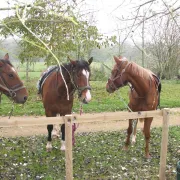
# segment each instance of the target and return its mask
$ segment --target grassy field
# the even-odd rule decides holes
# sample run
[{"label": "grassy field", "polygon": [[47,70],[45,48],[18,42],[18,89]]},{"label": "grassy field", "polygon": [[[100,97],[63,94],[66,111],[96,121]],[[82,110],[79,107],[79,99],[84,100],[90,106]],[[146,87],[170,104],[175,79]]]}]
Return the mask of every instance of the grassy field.
[{"label": "grassy field", "polygon": [[[128,87],[125,87],[112,94],[107,93],[105,88],[106,82],[102,81],[91,81],[90,83],[92,88],[91,92],[92,96],[92,101],[88,104],[83,106],[84,113],[99,112],[112,112],[117,111],[126,110],[126,107],[124,103],[125,102],[127,105],[128,101],[128,91],[129,91]],[[44,109],[41,101],[37,100],[37,91],[36,87],[37,79],[39,78],[32,78],[30,82],[26,84],[29,94],[29,96],[28,101],[24,104],[26,105],[20,105],[14,104],[14,110],[13,114],[14,116],[21,115],[44,115]],[[161,108],[165,108],[180,107],[180,100],[179,102],[180,93],[179,88],[180,90],[180,81],[162,81],[161,105]],[[11,102],[6,96],[2,95],[1,103],[0,108],[0,115],[7,116],[12,106]],[[78,113],[79,111],[80,104],[78,100],[77,95],[75,95],[73,110],[73,112],[74,112]],[[123,97],[124,101],[123,100],[122,102],[121,97]]]},{"label": "grassy field", "polygon": [[[125,131],[114,132],[84,133],[76,135],[76,144],[73,149],[73,160],[74,180],[113,180],[111,179],[120,180],[158,180],[160,156],[161,132],[161,128],[153,128],[151,131],[151,143],[150,141],[151,148],[150,150],[152,158],[148,160],[144,158],[144,138],[142,132],[138,131],[137,136],[137,141],[135,145],[130,147],[130,149],[126,152],[122,150],[124,145]],[[45,147],[46,141],[46,137],[42,136],[30,136],[32,137],[8,138],[0,138],[1,143],[0,160],[0,179],[4,180],[17,179],[21,179],[36,180],[40,179],[47,180],[65,180],[65,153],[59,150],[60,146],[59,139],[53,142],[54,147],[51,153],[46,152]],[[166,180],[174,180],[176,177],[176,166],[177,162],[180,158],[179,148],[180,126],[175,127],[170,127],[169,134],[169,138],[166,173]]]},{"label": "grassy field", "polygon": [[[84,133],[80,133],[76,135],[76,145],[73,149],[74,177],[75,180],[109,180],[113,179],[120,180],[158,180],[160,156],[161,132],[161,128],[153,128],[151,131],[150,151],[153,158],[148,160],[144,158],[144,137],[141,132],[138,131],[137,136],[137,142],[133,147],[132,145],[127,153],[122,150],[124,143],[125,136],[125,131],[112,132]],[[45,149],[46,141],[47,137],[41,136],[32,136],[28,137],[8,138],[0,137],[0,179],[5,180],[15,179],[22,180],[20,179],[36,180],[40,179],[47,180],[65,180],[65,154],[59,150],[60,146],[59,140],[53,141],[53,150],[51,153],[47,153]],[[112,94],[107,93],[105,88],[106,82],[104,81],[91,81],[92,92],[92,101],[87,105],[83,106],[84,113],[106,112],[110,112],[126,110],[126,105],[128,102],[128,87],[125,87],[118,91]],[[19,105],[15,104],[13,115],[16,116],[44,115],[44,109],[41,101],[37,100],[37,95],[36,84],[41,72],[30,72],[30,82],[26,83],[29,94],[28,101],[23,105]],[[180,134],[180,126],[170,127],[169,136],[168,153],[167,158],[166,177],[167,180],[172,180],[176,178],[176,166],[177,162],[180,158],[179,150],[180,146],[179,140]],[[180,95],[180,81],[174,81],[162,81],[161,108],[165,108],[180,107],[180,103],[179,99]],[[2,95],[0,110],[0,116],[8,116],[10,110],[12,106],[11,102],[6,96]],[[73,112],[78,113],[80,105],[76,94],[74,101]],[[19,72],[22,79],[25,80],[25,72]],[[123,96],[124,102],[121,101]]]},{"label": "grassy field", "polygon": [[[30,64],[29,69],[30,71],[37,72],[41,72],[47,68],[47,67],[44,62],[37,62],[34,64]],[[13,63],[14,66],[17,67],[18,67],[18,71],[25,72],[26,70],[26,63],[22,64],[17,64]],[[92,68],[102,68],[100,67],[104,65],[100,62],[94,62],[93,60],[93,63],[91,65]],[[107,62],[104,64],[110,68],[112,67],[114,62],[113,61],[111,62]]]}]

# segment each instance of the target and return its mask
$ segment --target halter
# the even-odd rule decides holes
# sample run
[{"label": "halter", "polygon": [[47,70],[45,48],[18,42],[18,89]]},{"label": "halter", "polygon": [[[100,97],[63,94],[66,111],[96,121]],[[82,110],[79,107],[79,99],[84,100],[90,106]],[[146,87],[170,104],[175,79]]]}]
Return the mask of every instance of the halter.
[{"label": "halter", "polygon": [[4,85],[0,84],[0,87],[4,90],[8,92],[8,96],[10,96],[12,98],[16,97],[16,92],[26,87],[24,86],[19,84],[14,86],[10,88],[11,87],[8,87],[7,83],[3,77],[1,73],[0,72],[0,77]]},{"label": "halter", "polygon": [[114,78],[113,79],[111,78],[108,79],[110,82],[109,86],[112,88],[115,88],[115,90],[120,89],[115,85],[114,81],[119,78],[120,78],[120,79],[122,86],[126,86],[125,85],[122,80],[122,76],[126,69],[131,63],[128,62],[126,66],[123,68],[121,72],[120,71],[120,69],[123,63],[128,61],[122,61],[122,62],[118,68],[117,70],[119,74],[120,72],[120,74]]},{"label": "halter", "polygon": [[78,97],[81,97],[82,92],[87,89],[90,90],[91,90],[91,87],[89,86],[85,86],[79,87],[75,82],[75,77],[78,78],[77,73],[76,75],[75,69],[72,69],[72,74],[71,79],[73,86],[74,84],[75,90],[79,91],[78,92]]}]

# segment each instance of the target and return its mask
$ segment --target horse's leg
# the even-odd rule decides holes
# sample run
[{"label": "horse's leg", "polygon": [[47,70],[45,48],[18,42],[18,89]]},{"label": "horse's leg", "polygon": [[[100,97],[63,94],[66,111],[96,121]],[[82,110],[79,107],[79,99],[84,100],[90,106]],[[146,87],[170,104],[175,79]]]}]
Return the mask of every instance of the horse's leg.
[{"label": "horse's leg", "polygon": [[[59,133],[60,129],[59,130],[59,125],[55,124],[56,125],[53,125],[52,138],[55,139],[60,137]],[[59,114],[55,115],[58,116],[59,116]]]},{"label": "horse's leg", "polygon": [[[47,125],[48,135],[48,139],[47,137],[48,143],[47,141],[46,149],[47,151],[51,151],[52,149],[52,135],[53,125],[51,124],[52,125]],[[55,117],[56,115],[56,114],[50,111],[46,110],[45,113],[46,111],[46,117]]]},{"label": "horse's leg", "polygon": [[54,139],[59,137],[59,126],[57,125],[53,125],[52,138]]},{"label": "horse's leg", "polygon": [[146,158],[150,158],[151,157],[149,153],[149,148],[150,134],[150,128],[153,118],[146,118],[144,122],[144,129],[145,143],[146,143],[145,148],[145,154]]},{"label": "horse's leg", "polygon": [[136,133],[137,129],[138,119],[134,119],[133,122],[133,130],[132,141],[133,145],[136,141]]},{"label": "horse's leg", "polygon": [[48,141],[46,147],[46,148],[47,151],[51,151],[52,149],[52,142],[51,144],[52,140],[51,134],[53,129],[53,125],[47,125],[48,135],[48,140],[47,138]]},{"label": "horse's leg", "polygon": [[132,120],[134,119],[129,119],[129,126],[127,130],[127,137],[125,143],[124,150],[128,150],[128,147],[130,143],[130,137],[132,133]]},{"label": "horse's leg", "polygon": [[61,148],[59,148],[63,151],[65,151],[66,147],[65,146],[65,124],[62,124],[61,127],[61,134],[62,132],[61,141]]}]

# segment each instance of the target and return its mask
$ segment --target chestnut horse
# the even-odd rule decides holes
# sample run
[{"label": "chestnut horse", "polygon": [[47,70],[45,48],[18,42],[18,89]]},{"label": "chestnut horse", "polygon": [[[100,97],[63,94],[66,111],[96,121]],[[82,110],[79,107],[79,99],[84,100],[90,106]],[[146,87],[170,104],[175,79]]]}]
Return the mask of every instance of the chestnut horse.
[{"label": "chestnut horse", "polygon": [[15,69],[11,63],[9,59],[9,57],[8,52],[4,57],[3,59],[0,59],[0,92],[4,94],[12,100],[13,102],[22,104],[25,103],[28,97],[28,94],[26,89],[23,84],[23,83],[20,79]]},{"label": "chestnut horse", "polygon": [[[91,100],[91,96],[90,92],[91,88],[89,84],[90,71],[90,67],[89,66],[94,58],[90,58],[88,61],[80,60],[74,60],[68,59],[71,61],[67,64],[63,64],[62,66],[55,66],[51,68],[50,68],[49,72],[44,74],[45,78],[41,78],[39,85],[40,85],[40,92],[42,96],[42,99],[45,110],[45,113],[47,117],[54,117],[58,115],[63,116],[67,115],[72,113],[73,101],[74,97],[74,93],[77,89],[79,100],[83,102],[83,103],[87,103]],[[52,139],[53,124],[47,125],[48,135],[48,140],[46,148],[48,152],[49,151],[53,148],[51,143]],[[65,124],[61,125],[61,134],[62,132],[61,141],[61,150],[65,150]],[[54,136],[57,133],[53,133]],[[54,126],[55,132],[56,130]]]},{"label": "chestnut horse", "polygon": [[[151,71],[144,68],[140,66],[133,62],[129,62],[126,58],[119,57],[119,58],[114,56],[115,64],[111,73],[111,77],[109,78],[107,83],[106,86],[106,90],[110,93],[112,93],[122,87],[128,84],[129,83],[131,88],[129,96],[129,100],[130,100],[128,105],[131,110],[135,112],[142,111],[144,111],[155,110],[159,104],[160,97],[161,85],[159,78],[153,73]],[[150,158],[149,150],[150,132],[150,128],[153,118],[146,118],[144,121],[144,126],[143,131],[145,138],[145,154],[146,158]],[[129,119],[129,126],[127,130],[127,136],[124,149],[127,150],[130,143],[130,138],[132,131],[132,127],[133,119]]]}]

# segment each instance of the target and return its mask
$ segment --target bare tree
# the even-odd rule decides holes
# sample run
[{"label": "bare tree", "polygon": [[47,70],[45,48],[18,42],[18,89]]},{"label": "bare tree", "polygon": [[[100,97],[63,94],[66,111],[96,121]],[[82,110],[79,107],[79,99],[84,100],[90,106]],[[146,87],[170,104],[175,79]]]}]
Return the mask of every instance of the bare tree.
[{"label": "bare tree", "polygon": [[[119,15],[118,19],[120,23],[126,22],[127,25],[120,29],[115,30],[118,31],[128,31],[128,38],[132,39],[134,44],[140,51],[142,55],[142,66],[148,66],[148,68],[152,67],[152,60],[155,60],[153,65],[154,65],[155,70],[161,74],[160,76],[164,76],[164,77],[169,79],[176,75],[177,75],[179,66],[179,41],[180,23],[179,19],[180,9],[180,5],[177,0],[166,0],[168,1],[160,0],[146,0],[142,1],[139,1],[139,3],[136,2],[132,7],[131,11],[131,15],[125,16]],[[134,0],[130,0],[128,4],[133,4]],[[116,10],[122,8],[120,5]]]},{"label": "bare tree", "polygon": [[170,15],[168,18],[164,18],[161,22],[154,21],[151,31],[152,33],[152,40],[149,44],[148,48],[150,53],[152,54],[154,59],[155,59],[154,63],[156,72],[158,72],[160,76],[160,77],[168,79],[170,79],[177,75],[180,68],[180,53],[179,49],[180,43],[180,38],[179,29],[176,24],[174,20],[173,20]]}]

